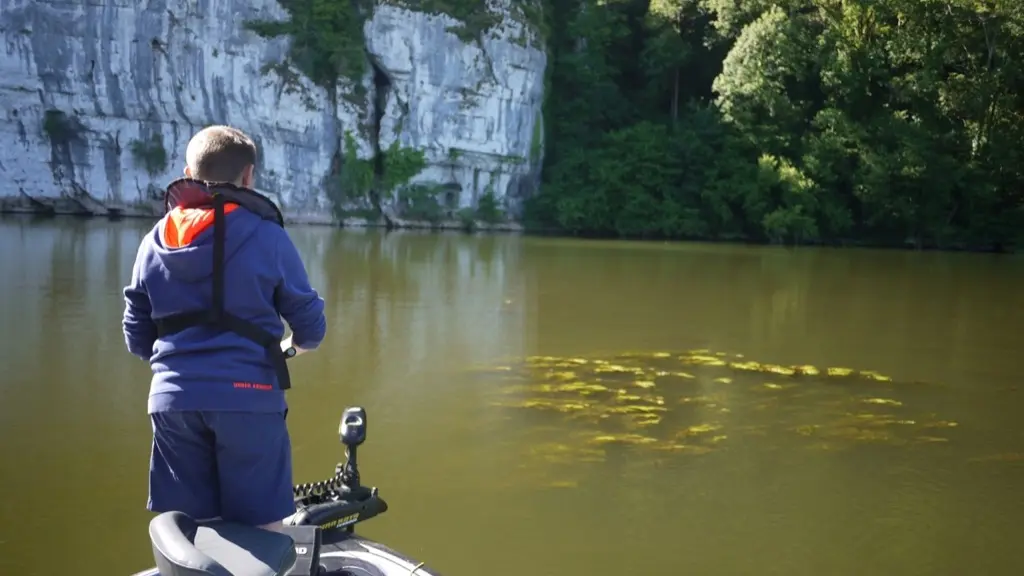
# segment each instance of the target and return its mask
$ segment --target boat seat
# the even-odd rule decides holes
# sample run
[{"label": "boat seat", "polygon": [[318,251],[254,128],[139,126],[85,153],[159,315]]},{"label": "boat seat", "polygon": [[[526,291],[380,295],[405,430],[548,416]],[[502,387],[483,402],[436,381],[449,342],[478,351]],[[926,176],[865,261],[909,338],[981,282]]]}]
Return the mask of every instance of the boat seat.
[{"label": "boat seat", "polygon": [[220,521],[198,522],[182,512],[167,512],[159,515],[150,522],[149,532],[159,576],[284,576],[290,571],[296,560],[293,539],[287,535],[255,527]]}]

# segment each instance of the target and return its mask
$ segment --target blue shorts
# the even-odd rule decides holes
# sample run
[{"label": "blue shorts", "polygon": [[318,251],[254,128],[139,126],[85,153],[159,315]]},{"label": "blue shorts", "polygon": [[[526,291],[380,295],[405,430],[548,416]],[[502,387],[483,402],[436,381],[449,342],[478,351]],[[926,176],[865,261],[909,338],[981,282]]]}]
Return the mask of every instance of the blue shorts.
[{"label": "blue shorts", "polygon": [[180,511],[200,520],[219,517],[225,520],[252,525],[261,525],[279,521],[295,512],[292,487],[291,447],[284,413],[267,413],[212,411],[182,411],[151,413],[153,436],[150,468],[148,509],[155,512]]}]

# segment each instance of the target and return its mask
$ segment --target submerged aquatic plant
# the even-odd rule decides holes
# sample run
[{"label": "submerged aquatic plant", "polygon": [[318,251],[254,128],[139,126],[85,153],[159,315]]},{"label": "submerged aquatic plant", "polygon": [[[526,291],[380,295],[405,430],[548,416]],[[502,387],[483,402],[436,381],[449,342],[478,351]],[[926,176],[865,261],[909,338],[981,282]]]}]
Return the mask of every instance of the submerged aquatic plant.
[{"label": "submerged aquatic plant", "polygon": [[774,435],[790,446],[826,450],[848,449],[858,445],[881,445],[936,444],[949,440],[938,432],[951,430],[957,423],[937,419],[935,415],[907,414],[907,402],[897,397],[908,384],[871,370],[762,363],[731,354],[703,349],[680,352],[627,353],[606,357],[572,357],[532,356],[504,365],[483,370],[495,378],[493,406],[557,420],[564,437],[555,452],[544,455],[545,461],[598,461],[614,448],[649,449],[685,454],[708,454],[727,447],[737,438]]}]

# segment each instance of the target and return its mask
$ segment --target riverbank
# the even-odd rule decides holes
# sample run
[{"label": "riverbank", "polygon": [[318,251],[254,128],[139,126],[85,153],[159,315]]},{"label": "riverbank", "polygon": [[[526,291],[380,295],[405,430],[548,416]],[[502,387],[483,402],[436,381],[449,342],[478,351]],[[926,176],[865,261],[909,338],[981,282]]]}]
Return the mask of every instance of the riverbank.
[{"label": "riverbank", "polygon": [[[338,220],[318,214],[293,214],[286,216],[286,224],[293,226],[337,227],[351,229],[373,229],[518,234],[540,237],[567,238],[595,241],[623,241],[656,244],[683,242],[707,244],[756,246],[781,246],[791,248],[817,248],[895,250],[929,252],[1014,255],[1022,253],[1020,246],[975,246],[964,244],[937,245],[923,242],[917,243],[910,239],[903,243],[883,243],[852,239],[844,239],[833,242],[805,242],[798,244],[777,244],[744,237],[716,238],[664,238],[620,237],[604,235],[570,234],[557,230],[528,228],[519,222],[490,223],[474,220],[471,226],[464,220],[451,219],[435,222],[411,220],[393,220],[390,225],[381,220],[353,217]],[[17,216],[43,218],[69,217],[116,220],[124,219],[155,220],[160,217],[159,205],[155,202],[152,210],[145,210],[139,207],[123,210],[110,206],[103,212],[93,212],[82,209],[80,204],[65,199],[61,207],[51,205],[44,209],[32,209],[0,202],[0,218]]]},{"label": "riverbank", "polygon": [[[125,218],[158,220],[164,211],[161,202],[155,200],[139,205],[112,206],[100,203],[87,196],[80,198],[60,198],[45,203],[27,195],[17,199],[0,199],[0,215],[24,215],[48,218],[64,216],[90,218],[121,219]],[[470,231],[512,233],[521,233],[526,231],[521,224],[514,222],[487,222],[463,217],[434,221],[398,219],[387,221],[382,217],[378,220],[361,217],[348,217],[340,219],[320,213],[287,213],[284,218],[287,225],[337,226],[347,228],[371,228]]]}]

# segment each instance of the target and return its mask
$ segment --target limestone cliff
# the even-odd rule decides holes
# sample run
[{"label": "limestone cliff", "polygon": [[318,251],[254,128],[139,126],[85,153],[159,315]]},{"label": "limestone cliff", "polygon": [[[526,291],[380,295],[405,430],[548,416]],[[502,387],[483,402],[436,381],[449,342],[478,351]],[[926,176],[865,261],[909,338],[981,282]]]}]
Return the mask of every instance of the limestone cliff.
[{"label": "limestone cliff", "polygon": [[[541,150],[541,106],[546,55],[513,0],[491,0],[489,25],[467,36],[464,22],[433,11],[430,1],[394,0],[370,6],[362,17],[364,72],[358,79],[338,78],[333,86],[311,80],[291,58],[294,35],[257,34],[249,22],[287,22],[293,16],[272,0],[0,0],[0,208],[7,210],[103,213],[152,213],[160,189],[181,174],[185,144],[197,128],[214,123],[234,124],[255,136],[261,150],[258,187],[277,201],[291,220],[325,222],[378,210],[394,221],[426,218],[405,213],[426,195],[434,211],[428,219],[463,217],[485,198],[515,214],[519,201],[536,186]],[[354,163],[344,161],[346,155],[375,170],[372,202],[360,194],[338,193],[338,182],[354,175]],[[387,151],[415,150],[423,160],[397,182],[380,175]]]}]

